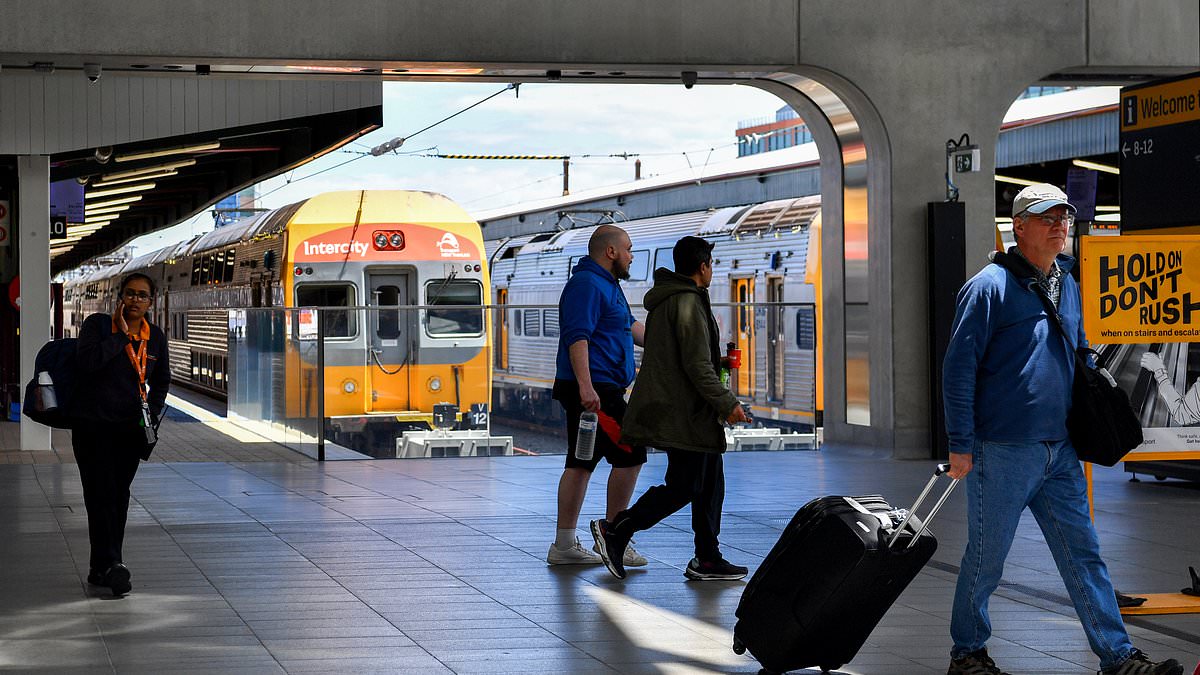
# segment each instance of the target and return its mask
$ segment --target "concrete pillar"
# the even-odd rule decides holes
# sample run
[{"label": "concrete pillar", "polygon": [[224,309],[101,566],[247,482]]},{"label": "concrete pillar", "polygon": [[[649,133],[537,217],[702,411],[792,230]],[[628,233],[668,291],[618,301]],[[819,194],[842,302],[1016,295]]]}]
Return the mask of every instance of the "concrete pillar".
[{"label": "concrete pillar", "polygon": [[[15,230],[19,240],[19,271],[21,284],[20,337],[20,382],[22,387],[35,375],[34,365],[37,352],[50,336],[50,303],[49,222],[50,212],[49,189],[49,157],[44,155],[18,157],[19,198]],[[51,450],[50,428],[37,423],[22,415],[20,423],[20,450]]]}]

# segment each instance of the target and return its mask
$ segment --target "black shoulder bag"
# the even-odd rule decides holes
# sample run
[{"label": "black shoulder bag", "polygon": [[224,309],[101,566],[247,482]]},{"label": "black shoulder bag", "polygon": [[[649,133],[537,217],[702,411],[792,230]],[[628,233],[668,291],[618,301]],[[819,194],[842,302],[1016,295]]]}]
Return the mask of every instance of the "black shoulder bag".
[{"label": "black shoulder bag", "polygon": [[[1130,451],[1143,442],[1143,434],[1140,422],[1132,408],[1127,393],[1097,369],[1104,367],[1103,357],[1093,349],[1081,347],[1074,350],[1075,369],[1072,390],[1072,405],[1068,413],[1067,424],[1070,439],[1080,460],[1108,467],[1114,466]],[[1061,323],[1057,309],[1041,287],[1035,283],[1034,290],[1044,305],[1051,322],[1056,326],[1069,350],[1070,342]],[[996,254],[993,262],[1009,270],[1019,279],[1029,276],[1013,262],[1025,262],[1010,254]],[[1089,354],[1095,357],[1098,368],[1092,368],[1087,359]]]}]

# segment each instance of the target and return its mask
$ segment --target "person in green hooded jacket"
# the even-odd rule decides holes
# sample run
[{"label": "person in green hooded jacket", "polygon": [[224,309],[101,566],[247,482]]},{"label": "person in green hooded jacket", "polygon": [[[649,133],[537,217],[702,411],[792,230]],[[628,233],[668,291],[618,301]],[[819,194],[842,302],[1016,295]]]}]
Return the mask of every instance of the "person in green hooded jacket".
[{"label": "person in green hooded jacket", "polygon": [[742,406],[721,381],[718,373],[722,363],[718,329],[711,307],[707,289],[712,279],[712,242],[688,235],[677,242],[673,250],[674,271],[659,267],[654,274],[654,286],[642,301],[648,312],[641,368],[634,385],[622,425],[622,442],[661,449],[669,456],[664,484],[652,487],[630,507],[609,520],[592,521],[591,529],[603,561],[613,575],[625,579],[623,553],[634,532],[647,529],[691,503],[692,525],[695,536],[695,555],[684,572],[689,579],[741,579],[748,573],[747,568],[727,562],[721,555],[718,540],[724,493],[722,458],[726,445],[722,422],[735,423],[751,421]]}]

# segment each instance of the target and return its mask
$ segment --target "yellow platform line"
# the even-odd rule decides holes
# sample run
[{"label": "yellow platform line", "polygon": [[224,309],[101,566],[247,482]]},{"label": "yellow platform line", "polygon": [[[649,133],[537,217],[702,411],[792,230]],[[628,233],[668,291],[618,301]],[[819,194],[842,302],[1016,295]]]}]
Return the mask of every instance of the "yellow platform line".
[{"label": "yellow platform line", "polygon": [[1148,600],[1138,607],[1125,607],[1120,610],[1123,615],[1146,615],[1171,614],[1200,613],[1200,597],[1179,593],[1146,594],[1129,592],[1125,594],[1134,597],[1144,597]]}]

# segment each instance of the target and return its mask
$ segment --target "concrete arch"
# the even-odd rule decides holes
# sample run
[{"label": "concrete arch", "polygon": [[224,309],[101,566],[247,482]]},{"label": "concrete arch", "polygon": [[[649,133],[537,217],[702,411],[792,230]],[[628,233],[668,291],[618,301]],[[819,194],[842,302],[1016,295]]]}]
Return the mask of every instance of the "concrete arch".
[{"label": "concrete arch", "polygon": [[890,237],[891,233],[891,150],[883,120],[866,95],[846,79],[820,68],[796,67],[747,83],[775,94],[794,108],[811,129],[821,159],[822,197],[822,282],[824,310],[824,340],[825,428],[826,440],[884,447],[892,444],[893,404],[891,331],[870,329],[892,326]]}]

